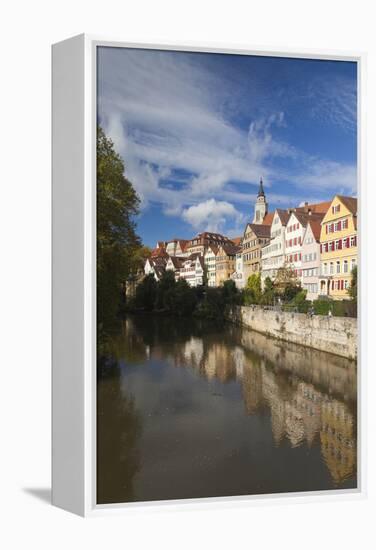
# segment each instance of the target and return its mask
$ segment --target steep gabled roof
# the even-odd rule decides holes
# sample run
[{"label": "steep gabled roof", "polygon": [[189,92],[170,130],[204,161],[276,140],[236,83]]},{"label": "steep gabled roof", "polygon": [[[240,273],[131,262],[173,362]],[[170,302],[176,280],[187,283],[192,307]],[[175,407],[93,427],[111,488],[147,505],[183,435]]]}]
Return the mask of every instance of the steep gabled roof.
[{"label": "steep gabled roof", "polygon": [[168,255],[164,256],[154,257],[149,258],[149,260],[150,264],[154,267],[159,266],[165,266],[168,260]]},{"label": "steep gabled roof", "polygon": [[357,198],[339,195],[336,195],[339,199],[353,215],[357,215]]},{"label": "steep gabled roof", "polygon": [[255,224],[251,223],[253,224],[248,224],[249,226],[257,237],[270,237],[271,225]]},{"label": "steep gabled roof", "polygon": [[318,242],[320,241],[321,227],[321,221],[312,219],[313,220],[309,220],[307,226],[310,225],[313,235],[317,243]]},{"label": "steep gabled roof", "polygon": [[219,246],[214,244],[209,244],[207,248],[206,252],[210,249],[215,255],[217,254]]},{"label": "steep gabled roof", "polygon": [[170,256],[169,261],[171,261],[175,268],[175,269],[179,269],[182,267],[183,263],[186,258],[181,257],[177,256]]},{"label": "steep gabled roof", "polygon": [[274,211],[272,212],[268,212],[265,216],[262,222],[262,225],[272,225],[273,220],[274,216]]},{"label": "steep gabled roof", "polygon": [[302,225],[304,227],[306,227],[307,223],[311,220],[317,221],[320,223],[324,217],[324,213],[316,213],[312,212],[312,213],[300,211],[294,211],[296,212],[291,212],[291,215],[294,215]]},{"label": "steep gabled roof", "polygon": [[160,247],[152,250],[151,254],[151,258],[162,257],[168,258],[168,255],[165,249],[165,248]]},{"label": "steep gabled roof", "polygon": [[241,236],[237,237],[231,238],[231,241],[234,245],[239,246],[241,245],[243,238],[244,237]]},{"label": "steep gabled roof", "polygon": [[221,245],[221,247],[225,252],[228,255],[236,256],[236,255],[241,249],[241,247],[240,246],[236,246],[232,244],[227,244]]},{"label": "steep gabled roof", "polygon": [[287,210],[277,208],[275,212],[277,213],[280,219],[283,226],[284,226],[287,224],[290,214]]},{"label": "steep gabled roof", "polygon": [[315,203],[307,203],[302,206],[295,208],[295,211],[306,211],[310,210],[313,213],[326,214],[326,213],[330,206],[332,201],[323,201],[325,202]]}]

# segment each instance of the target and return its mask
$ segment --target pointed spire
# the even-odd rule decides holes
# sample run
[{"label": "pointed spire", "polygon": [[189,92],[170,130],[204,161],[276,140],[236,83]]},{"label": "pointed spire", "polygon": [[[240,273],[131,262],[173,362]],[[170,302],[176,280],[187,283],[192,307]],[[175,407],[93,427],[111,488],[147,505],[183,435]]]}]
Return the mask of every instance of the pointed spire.
[{"label": "pointed spire", "polygon": [[263,196],[265,196],[265,193],[263,187],[263,180],[261,176],[260,178],[260,182],[258,194],[258,197]]}]

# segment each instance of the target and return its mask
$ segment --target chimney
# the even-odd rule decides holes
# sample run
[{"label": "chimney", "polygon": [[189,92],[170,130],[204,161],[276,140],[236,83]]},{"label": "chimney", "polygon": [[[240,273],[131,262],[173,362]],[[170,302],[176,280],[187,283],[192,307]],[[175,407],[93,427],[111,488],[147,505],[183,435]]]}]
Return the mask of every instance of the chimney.
[{"label": "chimney", "polygon": [[304,212],[308,212],[309,211],[308,207],[308,203],[307,200],[304,204]]}]

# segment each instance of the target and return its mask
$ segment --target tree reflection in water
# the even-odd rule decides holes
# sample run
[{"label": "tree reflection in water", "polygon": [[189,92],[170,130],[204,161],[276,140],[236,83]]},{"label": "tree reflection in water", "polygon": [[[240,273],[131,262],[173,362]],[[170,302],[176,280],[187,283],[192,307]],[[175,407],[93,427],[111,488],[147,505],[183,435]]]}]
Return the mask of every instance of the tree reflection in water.
[{"label": "tree reflection in water", "polygon": [[[140,467],[140,453],[137,445],[141,434],[141,416],[137,413],[133,397],[125,393],[121,385],[121,372],[117,358],[99,357],[98,362],[97,418],[97,503],[101,504],[134,501],[133,480]],[[118,340],[112,340],[113,345]]]}]

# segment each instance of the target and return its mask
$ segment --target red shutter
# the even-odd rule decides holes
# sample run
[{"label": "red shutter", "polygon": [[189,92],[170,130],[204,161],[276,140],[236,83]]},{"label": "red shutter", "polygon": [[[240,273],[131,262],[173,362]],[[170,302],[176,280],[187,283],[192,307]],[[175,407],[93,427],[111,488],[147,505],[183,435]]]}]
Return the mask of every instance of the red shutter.
[{"label": "red shutter", "polygon": [[326,235],[328,232],[328,225],[325,226],[326,231]]},{"label": "red shutter", "polygon": [[345,222],[345,228],[348,228],[348,219],[346,219]]},{"label": "red shutter", "polygon": [[342,240],[339,240],[339,247],[337,248],[342,249]]},{"label": "red shutter", "polygon": [[323,246],[324,245],[320,244],[320,253],[324,252],[323,251]]},{"label": "red shutter", "polygon": [[344,280],[341,280],[341,290],[345,289],[344,288]]},{"label": "red shutter", "polygon": [[357,236],[355,236],[354,239],[354,246],[357,246]]}]

